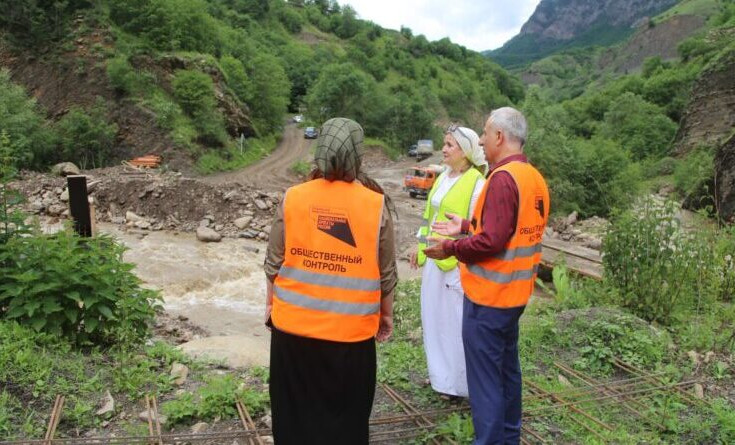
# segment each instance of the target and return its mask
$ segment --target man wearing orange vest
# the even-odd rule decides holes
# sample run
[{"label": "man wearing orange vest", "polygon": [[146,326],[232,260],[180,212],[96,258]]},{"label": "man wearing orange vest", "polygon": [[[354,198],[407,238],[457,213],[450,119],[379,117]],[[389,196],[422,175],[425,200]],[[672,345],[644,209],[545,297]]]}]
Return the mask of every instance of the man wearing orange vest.
[{"label": "man wearing orange vest", "polygon": [[503,444],[516,444],[520,442],[521,418],[521,372],[518,351],[519,320],[532,293],[541,255],[541,243],[549,213],[549,192],[543,177],[528,161],[522,150],[527,136],[527,123],[521,112],[509,107],[493,110],[485,124],[480,142],[492,169],[470,221],[448,213],[448,221],[435,223],[431,228],[441,235],[455,236],[464,233],[472,236],[455,240],[444,240],[424,250],[428,257],[439,259],[454,256],[460,261],[460,276],[465,295],[463,311],[463,336],[470,402],[476,436],[474,445]]}]

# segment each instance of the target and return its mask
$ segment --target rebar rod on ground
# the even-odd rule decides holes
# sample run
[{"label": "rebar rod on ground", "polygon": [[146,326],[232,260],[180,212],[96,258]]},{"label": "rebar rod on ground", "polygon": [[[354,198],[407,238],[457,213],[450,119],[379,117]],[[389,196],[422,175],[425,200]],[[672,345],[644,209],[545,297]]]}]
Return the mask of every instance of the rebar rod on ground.
[{"label": "rebar rod on ground", "polygon": [[[622,370],[632,374],[638,375],[647,379],[652,383],[660,385],[666,385],[666,383],[656,376],[651,375],[631,364],[622,361],[614,357],[613,363],[615,366]],[[705,401],[697,398],[695,398],[685,391],[681,389],[678,385],[674,390],[693,405],[697,405],[702,403],[706,403]],[[697,381],[693,381],[692,384],[697,383]]]},{"label": "rebar rod on ground", "polygon": [[628,404],[629,401],[641,408],[641,403],[634,399],[630,399],[604,383],[596,380],[592,377],[577,371],[561,363],[555,361],[554,365],[562,371],[590,386],[600,390],[603,394],[618,395],[620,398],[621,405],[634,415],[643,420],[650,423],[658,428],[663,429],[663,425],[650,419],[635,408]]},{"label": "rebar rod on ground", "polygon": [[57,395],[50,417],[48,426],[44,440],[48,441],[47,443],[50,445],[60,420],[61,414],[63,407],[65,396],[61,395]]},{"label": "rebar rod on ground", "polygon": [[[527,384],[539,392],[545,393],[553,400],[560,403],[566,403],[569,409],[583,416],[598,425],[612,432],[613,428],[603,422],[575,405],[576,402],[569,402],[556,395],[545,390],[529,380],[527,380],[523,383]],[[598,432],[582,422],[580,424],[595,434],[599,436]]]},{"label": "rebar rod on ground", "polygon": [[[523,430],[522,431],[528,434],[538,440],[540,443],[545,444],[546,440],[541,436],[537,433],[528,427],[524,425],[522,425],[521,429]],[[527,443],[530,444],[530,442],[522,437],[521,439]]]},{"label": "rebar rod on ground", "polygon": [[[570,405],[574,403],[585,403],[611,399],[615,398],[616,396],[607,395],[598,397],[585,399],[572,402],[568,402],[547,406],[532,408],[525,412],[532,415],[538,412],[556,409]],[[688,381],[668,385],[664,385],[656,387],[650,387],[627,392],[621,395],[629,396],[637,394],[645,394],[657,391],[672,389],[675,387],[683,387],[692,385],[698,381]]]},{"label": "rebar rod on ground", "polygon": [[[421,414],[409,404],[404,399],[385,383],[381,383],[381,386],[386,393],[403,409],[406,414]],[[413,420],[417,425],[426,429],[433,428],[435,425],[423,416],[419,415]],[[434,438],[432,438],[431,442],[437,445],[441,444]],[[422,419],[425,425],[421,424]],[[450,443],[454,442],[449,439]]]},{"label": "rebar rod on ground", "polygon": [[[642,376],[634,377],[605,383],[598,386],[576,387],[569,388],[562,390],[554,391],[554,394],[563,397],[577,397],[594,394],[599,387],[604,385],[619,391],[626,388],[636,388],[641,384],[647,383],[648,377]],[[548,398],[544,395],[538,394],[530,394],[524,397],[524,401],[542,400]],[[656,376],[668,374],[666,373],[657,373]]]},{"label": "rebar rod on ground", "polygon": [[162,433],[161,432],[161,428],[158,410],[157,400],[154,394],[151,398],[153,408],[155,417],[154,419],[155,421],[156,431],[159,445],[163,445],[163,441],[161,437]]},{"label": "rebar rod on ground", "polygon": [[[239,397],[236,402],[237,408],[244,426],[248,430],[252,429],[255,433],[255,442],[260,445],[264,445],[262,440],[258,432],[257,428],[248,411],[245,405]],[[252,439],[249,438],[249,443],[252,443]]]}]

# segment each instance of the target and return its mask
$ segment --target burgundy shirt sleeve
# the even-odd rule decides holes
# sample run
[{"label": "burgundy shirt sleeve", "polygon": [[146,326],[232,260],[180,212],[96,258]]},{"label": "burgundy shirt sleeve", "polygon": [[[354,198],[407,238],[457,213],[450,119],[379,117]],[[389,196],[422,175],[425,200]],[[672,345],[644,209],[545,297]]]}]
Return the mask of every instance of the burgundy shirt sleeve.
[{"label": "burgundy shirt sleeve", "polygon": [[479,233],[470,237],[457,240],[448,240],[443,242],[442,246],[444,250],[454,256],[463,263],[473,263],[481,261],[503,250],[505,246],[514,233],[517,219],[519,202],[518,189],[510,174],[502,171],[492,176],[488,185],[488,190],[485,199],[482,217],[483,230]]}]

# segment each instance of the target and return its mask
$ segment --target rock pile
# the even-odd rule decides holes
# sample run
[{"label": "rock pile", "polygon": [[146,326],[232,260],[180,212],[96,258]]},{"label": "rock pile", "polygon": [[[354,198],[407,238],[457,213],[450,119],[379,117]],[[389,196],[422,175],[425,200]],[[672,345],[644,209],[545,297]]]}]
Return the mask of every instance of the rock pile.
[{"label": "rock pile", "polygon": [[[222,186],[213,186],[198,180],[184,177],[177,173],[147,174],[127,174],[123,168],[109,168],[87,172],[88,191],[95,204],[97,221],[110,222],[142,231],[169,230],[196,232],[199,239],[207,242],[218,241],[223,237],[238,237],[267,240],[273,215],[283,194],[258,190],[250,186],[235,183]],[[26,200],[22,205],[23,210],[29,213],[64,219],[69,217],[68,202],[69,198],[65,179],[56,175],[25,173],[20,180],[10,184],[25,196]]]}]

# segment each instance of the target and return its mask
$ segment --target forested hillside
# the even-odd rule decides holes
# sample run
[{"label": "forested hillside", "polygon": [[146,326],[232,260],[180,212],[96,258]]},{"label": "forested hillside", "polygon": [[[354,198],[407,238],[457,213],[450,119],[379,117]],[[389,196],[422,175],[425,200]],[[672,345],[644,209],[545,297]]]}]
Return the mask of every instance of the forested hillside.
[{"label": "forested hillside", "polygon": [[[304,111],[314,123],[333,115],[351,116],[363,124],[368,134],[402,150],[418,138],[439,137],[437,124],[457,120],[479,123],[481,114],[500,105],[521,102],[524,92],[520,82],[491,61],[446,39],[433,42],[406,29],[391,31],[357,18],[354,10],[333,1],[235,0],[139,0],[122,2],[74,0],[64,2],[2,1],[0,63],[10,72],[0,75],[4,92],[0,125],[8,134],[20,167],[42,168],[57,161],[72,160],[86,167],[108,165],[128,156],[150,152],[164,153],[174,167],[184,168],[194,159],[201,172],[237,167],[263,155],[276,142],[287,112]],[[241,148],[236,141],[242,134],[247,138]]]},{"label": "forested hillside", "polygon": [[[608,52],[623,57],[627,42],[616,49],[578,49],[554,55],[535,63],[522,75],[530,85],[524,107],[535,130],[531,135],[528,151],[550,180],[555,210],[561,213],[577,210],[586,215],[605,215],[615,208],[625,207],[637,190],[645,191],[649,188],[673,187],[679,198],[706,206],[713,191],[705,185],[711,183],[714,174],[713,157],[721,142],[725,141],[732,130],[730,106],[720,106],[717,113],[698,114],[694,129],[705,128],[710,136],[696,138],[696,150],[675,151],[675,138],[683,115],[689,107],[692,88],[704,72],[732,72],[733,36],[735,29],[735,3],[722,1],[718,6],[719,14],[713,14],[701,30],[678,44],[678,56],[665,60],[658,56],[646,58],[638,72],[629,74],[620,73],[600,63]],[[702,91],[696,94],[704,100],[727,102],[726,84],[716,98]],[[708,92],[718,89],[710,84]],[[717,121],[718,125],[710,126],[709,121]]]}]

